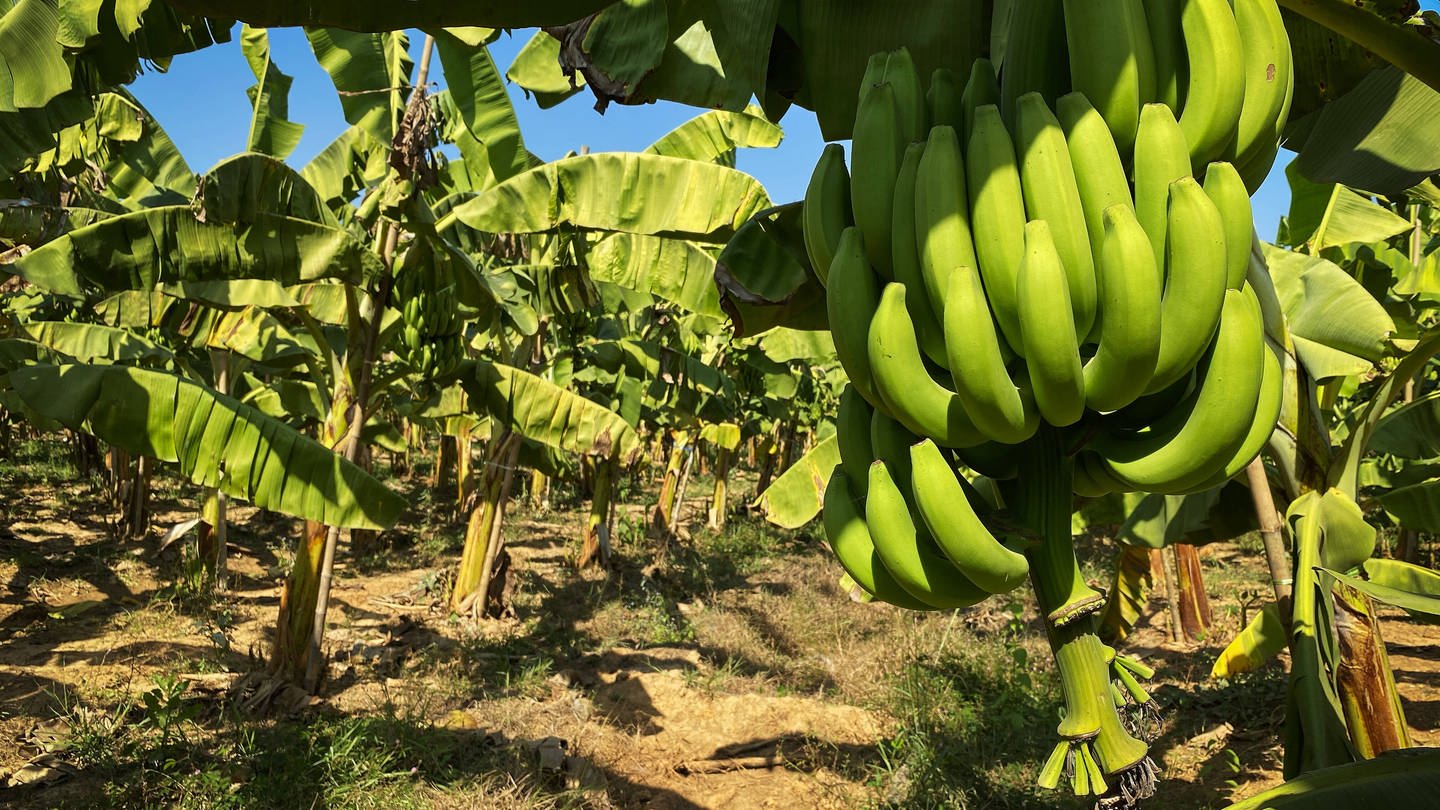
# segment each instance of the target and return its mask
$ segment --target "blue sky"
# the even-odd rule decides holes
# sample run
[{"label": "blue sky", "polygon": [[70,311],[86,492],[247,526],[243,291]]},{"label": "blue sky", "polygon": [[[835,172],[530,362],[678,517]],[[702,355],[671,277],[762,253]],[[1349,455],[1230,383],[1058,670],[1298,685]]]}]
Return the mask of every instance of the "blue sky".
[{"label": "blue sky", "polygon": [[[237,26],[234,42],[176,57],[169,73],[152,72],[139,77],[131,89],[166,129],[194,169],[201,170],[244,149],[251,108],[245,91],[255,81],[239,49]],[[547,161],[586,145],[594,151],[639,150],[700,111],[668,102],[631,107],[611,105],[603,117],[593,110],[593,98],[587,90],[549,110],[541,110],[514,85],[509,87],[528,149]],[[272,57],[281,70],[294,77],[289,100],[291,119],[306,125],[303,137],[289,162],[301,166],[347,127],[330,78],[318,65],[300,28],[271,30]],[[741,150],[737,167],[760,179],[777,203],[799,199],[823,144],[813,114],[795,107],[781,121],[786,137],[776,150]],[[1270,177],[1254,197],[1255,218],[1261,238],[1273,239],[1280,216],[1288,209],[1289,194],[1282,170],[1293,155],[1283,150]],[[502,72],[530,36],[529,31],[503,35],[490,49]],[[1424,0],[1424,8],[1440,8],[1440,0]],[[412,37],[412,53],[418,56],[420,36]]]}]

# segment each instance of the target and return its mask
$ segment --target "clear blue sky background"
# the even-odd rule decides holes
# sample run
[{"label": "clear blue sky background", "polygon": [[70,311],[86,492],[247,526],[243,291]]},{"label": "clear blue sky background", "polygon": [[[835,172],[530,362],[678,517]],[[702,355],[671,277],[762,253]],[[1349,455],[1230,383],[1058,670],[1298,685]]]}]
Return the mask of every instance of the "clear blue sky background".
[{"label": "clear blue sky background", "polygon": [[[176,57],[169,73],[146,73],[135,82],[131,90],[162,124],[195,170],[202,170],[244,149],[251,111],[245,90],[255,82],[239,48],[237,26],[234,42]],[[699,113],[699,109],[668,103],[629,107],[612,104],[603,116],[593,110],[593,96],[586,90],[550,110],[542,110],[513,84],[509,88],[527,147],[544,160],[553,160],[584,145],[595,151],[642,149],[679,124]],[[347,127],[330,78],[318,65],[300,28],[270,30],[273,59],[280,69],[295,78],[289,98],[291,119],[306,125],[303,137],[289,161],[300,167]],[[777,203],[799,199],[823,143],[812,112],[795,107],[781,121],[786,136],[778,149],[741,151],[737,166],[760,180]],[[1289,193],[1282,170],[1293,154],[1283,150],[1271,176],[1254,197],[1256,226],[1262,238],[1273,239],[1280,216],[1288,209]],[[531,34],[526,31],[503,35],[490,49],[502,73]],[[421,35],[412,36],[411,53],[418,57]],[[1440,0],[1423,0],[1424,8],[1440,9]]]}]

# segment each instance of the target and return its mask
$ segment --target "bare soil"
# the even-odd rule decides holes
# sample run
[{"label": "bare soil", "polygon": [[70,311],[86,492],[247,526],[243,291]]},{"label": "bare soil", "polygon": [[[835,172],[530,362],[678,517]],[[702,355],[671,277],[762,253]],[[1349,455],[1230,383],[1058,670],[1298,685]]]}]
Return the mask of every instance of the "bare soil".
[{"label": "bare soil", "polygon": [[[513,617],[477,622],[459,620],[444,609],[444,578],[456,561],[459,518],[431,508],[415,526],[381,538],[388,551],[359,561],[342,551],[326,640],[332,663],[323,693],[296,716],[265,720],[277,729],[302,726],[313,718],[391,718],[437,741],[483,752],[466,777],[436,781],[416,766],[410,798],[432,807],[843,808],[884,805],[903,795],[906,773],[886,758],[903,732],[895,690],[907,665],[990,643],[1016,618],[1000,604],[929,616],[854,602],[839,588],[837,568],[813,533],[788,537],[763,553],[700,539],[705,504],[697,499],[685,509],[696,538],[677,542],[667,573],[655,575],[638,532],[639,505],[622,514],[616,570],[577,572],[571,563],[585,513],[576,507],[540,512],[517,500],[507,531],[516,574]],[[264,666],[294,525],[242,508],[232,509],[231,592],[211,603],[176,590],[181,542],[160,549],[162,531],[190,517],[191,499],[159,498],[152,532],[139,541],[112,537],[105,500],[92,484],[19,483],[0,515],[0,775],[25,784],[0,789],[0,804],[15,807],[91,806],[115,794],[114,775],[87,768],[64,743],[76,726],[105,718],[133,721],[135,696],[153,689],[157,675],[177,675],[191,682],[186,697],[204,708],[183,733],[203,749],[234,716],[227,692],[239,678]],[[1220,544],[1201,551],[1217,623],[1198,645],[1168,640],[1164,595],[1156,595],[1124,651],[1157,666],[1154,693],[1168,714],[1153,753],[1164,769],[1164,807],[1215,807],[1280,782],[1285,659],[1229,684],[1207,679],[1215,654],[1267,598],[1260,556]],[[1440,744],[1440,629],[1396,614],[1385,614],[1385,639],[1416,744]],[[1036,679],[1053,678],[1031,605],[1024,608],[1029,667]],[[988,773],[1032,776],[1038,764],[998,750]],[[974,806],[1032,806],[1034,794],[988,794],[976,788]],[[227,766],[232,791],[241,791],[256,772],[244,762]],[[1110,545],[1095,546],[1096,571],[1106,570]]]}]

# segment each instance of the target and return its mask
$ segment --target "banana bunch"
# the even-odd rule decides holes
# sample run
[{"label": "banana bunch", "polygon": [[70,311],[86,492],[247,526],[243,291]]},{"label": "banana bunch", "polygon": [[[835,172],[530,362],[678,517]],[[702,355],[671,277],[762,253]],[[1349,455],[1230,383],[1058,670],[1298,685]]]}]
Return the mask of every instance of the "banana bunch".
[{"label": "banana bunch", "polygon": [[464,357],[464,347],[455,289],[429,251],[412,247],[396,270],[392,292],[392,305],[398,309],[402,318],[400,356],[424,378],[429,379],[444,375],[454,369]]},{"label": "banana bunch", "polygon": [[[1243,469],[1268,439],[1279,412],[1282,382],[1280,360],[1265,342],[1254,234],[1247,181],[1238,166],[1254,143],[1240,140],[1241,111],[1264,94],[1243,82],[1200,80],[1243,61],[1238,41],[1230,56],[1198,47],[1205,26],[1237,28],[1242,6],[1187,0],[1171,8],[1156,0],[1116,7],[1126,38],[1083,33],[1084,14],[1035,14],[1030,0],[1017,0],[1016,15],[1038,32],[1042,18],[1071,26],[1048,32],[1054,48],[1010,48],[1070,54],[1061,72],[1011,58],[998,78],[990,62],[978,60],[965,80],[939,69],[925,86],[905,49],[871,57],[860,92],[849,169],[840,145],[827,146],[812,176],[802,209],[806,250],[826,289],[827,314],[838,357],[850,380],[836,422],[842,460],[826,489],[823,518],[832,547],[849,577],[876,599],[916,610],[964,607],[1031,581],[1046,619],[1067,699],[1060,742],[1042,774],[1041,784],[1056,785],[1064,773],[1078,793],[1135,799],[1153,790],[1156,771],[1139,736],[1153,705],[1135,678],[1147,669],[1102,645],[1091,628],[1104,599],[1081,575],[1067,527],[1073,492],[1086,496],[1133,490],[1179,493],[1214,487]],[[1187,83],[1174,104],[1157,88],[1133,91],[1134,110],[1098,79],[1103,53],[1079,54],[1077,43],[1131,49],[1111,67],[1111,84],[1155,82],[1160,10],[1173,10],[1178,47],[1164,55]],[[1283,102],[1266,117],[1267,169],[1283,117]],[[964,468],[991,479],[1004,505],[982,499]],[[1028,530],[992,532],[1000,508]],[[1222,96],[1235,112],[1213,112]]]},{"label": "banana bunch", "polygon": [[1128,156],[1135,145],[1142,110],[1147,103],[1160,102],[1173,109],[1185,135],[1197,174],[1213,159],[1234,164],[1253,193],[1272,166],[1293,93],[1293,65],[1289,41],[1275,0],[1016,0],[1010,21],[1001,86],[1001,104],[1007,123],[1013,123],[1017,102],[1025,93],[1039,91],[1051,103],[1070,89],[1084,94],[1103,116],[1122,154]]},{"label": "banana bunch", "polygon": [[843,568],[867,593],[884,602],[918,610],[967,607],[992,595],[1010,592],[1028,580],[1028,563],[1021,550],[995,539],[975,508],[989,509],[979,493],[957,474],[942,450],[931,440],[918,438],[881,411],[874,409],[849,385],[841,397],[837,417],[837,436],[842,460],[826,487],[822,516],[828,538]]},{"label": "banana bunch", "polygon": [[1086,495],[1135,490],[1178,493],[1211,487],[1237,473],[1260,450],[1279,410],[1280,363],[1264,344],[1259,300],[1247,280],[1254,237],[1248,192],[1232,163],[1211,162],[1200,179],[1191,175],[1191,153],[1182,125],[1164,104],[1146,104],[1139,115],[1133,159],[1127,166],[1105,119],[1081,92],[1061,96],[1053,111],[1036,91],[1016,99],[1013,132],[994,101],[1002,92],[988,63],[978,62],[962,94],[946,96],[959,82],[938,71],[926,95],[904,50],[872,58],[856,116],[853,178],[847,174],[840,145],[827,146],[812,177],[804,205],[805,238],[813,263],[826,282],[829,319],[839,358],[860,398],[919,438],[953,450],[972,468],[1003,479],[1004,446],[1026,442],[1042,427],[1077,428],[1077,489]]}]

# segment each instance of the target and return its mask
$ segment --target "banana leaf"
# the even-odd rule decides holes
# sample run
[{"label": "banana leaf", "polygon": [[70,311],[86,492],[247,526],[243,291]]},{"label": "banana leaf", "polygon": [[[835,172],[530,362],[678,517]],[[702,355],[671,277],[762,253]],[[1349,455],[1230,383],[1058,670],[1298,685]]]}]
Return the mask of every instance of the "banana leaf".
[{"label": "banana leaf", "polygon": [[17,0],[0,19],[0,112],[14,112],[22,109],[42,107],[72,88],[72,70],[65,60],[63,48],[57,40],[60,23],[57,0]]},{"label": "banana leaf", "polygon": [[[1317,183],[1301,175],[1295,162],[1285,168],[1291,191],[1290,209],[1283,223],[1281,242],[1291,247],[1307,246],[1311,252],[1318,253],[1326,248],[1354,242],[1371,243],[1383,240],[1408,230],[1411,226],[1408,221],[1353,190],[1337,183]],[[1272,260],[1272,254],[1267,250],[1267,260]]]},{"label": "banana leaf", "polygon": [[715,259],[713,253],[692,241],[625,233],[615,233],[604,236],[587,251],[586,258],[591,278],[597,281],[612,283],[628,289],[648,293],[690,311],[719,318],[724,316],[714,281]]},{"label": "banana leaf", "polygon": [[281,378],[263,380],[248,372],[243,375],[247,391],[241,400],[267,415],[291,423],[307,421],[318,425],[325,417],[328,409],[326,398],[315,384],[309,381]]},{"label": "banana leaf", "polygon": [[833,435],[821,441],[774,480],[757,498],[754,505],[766,520],[783,528],[796,529],[804,525],[820,514],[825,490],[831,474],[840,461],[838,441]]},{"label": "banana leaf", "polygon": [[123,364],[141,363],[149,361],[164,363],[174,359],[174,354],[170,349],[146,339],[127,329],[96,324],[40,321],[19,324],[19,329],[31,339],[67,356],[83,362],[102,360]]},{"label": "banana leaf", "polygon": [[254,503],[258,507],[333,526],[382,530],[393,526],[407,503],[363,470],[301,433],[252,407],[171,374],[131,367],[77,365],[35,365],[10,372],[10,384],[27,406],[74,430],[81,430],[126,451],[174,463],[193,482]]},{"label": "banana leaf", "polygon": [[1120,545],[1117,550],[1111,584],[1099,622],[1099,633],[1102,639],[1112,644],[1129,636],[1146,607],[1154,581],[1149,548],[1130,545]]},{"label": "banana leaf", "polygon": [[120,90],[127,103],[139,111],[142,117],[143,134],[133,142],[112,149],[110,159],[104,167],[109,193],[119,198],[147,206],[187,204],[197,188],[197,179],[177,147],[155,118],[128,92]]},{"label": "banana leaf", "polygon": [[812,365],[817,365],[837,362],[833,339],[829,330],[800,330],[778,327],[768,332],[760,338],[759,344],[766,357],[778,363],[788,363],[794,361],[802,361]]},{"label": "banana leaf", "polygon": [[1428,459],[1440,456],[1440,392],[1431,392],[1384,414],[1376,425],[1369,442],[1369,448],[1373,451],[1411,459]]},{"label": "banana leaf", "polygon": [[337,224],[336,219],[321,197],[299,173],[275,157],[259,153],[243,153],[221,161],[204,174],[197,192],[197,203],[205,221],[215,223],[251,223],[261,214],[275,215],[332,225]]},{"label": "banana leaf", "polygon": [[1126,497],[1128,512],[1116,538],[1119,542],[1149,548],[1158,548],[1180,542],[1196,545],[1232,539],[1258,528],[1248,488],[1236,480],[1219,487],[1187,495],[1131,494]]},{"label": "banana leaf", "polygon": [[1428,480],[1379,493],[1377,499],[1380,505],[1393,520],[1401,526],[1412,530],[1431,533],[1440,531],[1440,478],[1433,478]]},{"label": "banana leaf", "polygon": [[784,135],[780,127],[767,121],[759,108],[752,107],[743,112],[710,111],[685,122],[646,148],[643,152],[702,161],[711,161],[733,166],[736,148],[772,148],[779,145]]},{"label": "banana leaf", "polygon": [[796,202],[759,212],[730,239],[716,261],[715,282],[719,289],[720,306],[730,318],[736,338],[761,334],[777,326],[803,330],[828,329],[828,321],[824,290],[810,266],[804,243],[800,219],[802,203]]},{"label": "banana leaf", "polygon": [[468,394],[472,408],[514,431],[524,438],[569,452],[605,456],[614,454],[628,465],[641,450],[639,438],[633,428],[614,412],[528,372],[498,363],[479,361],[473,365],[473,375],[462,374],[460,382]]},{"label": "banana leaf", "polygon": [[404,31],[387,31],[383,33],[362,33],[363,28],[346,25],[345,28],[310,27],[305,32],[317,60],[330,77],[337,92],[345,120],[364,132],[378,144],[387,149],[393,140],[396,126],[407,102],[412,63],[408,53],[408,37]]},{"label": "banana leaf", "polygon": [[1397,326],[1383,306],[1352,276],[1336,265],[1316,256],[1278,249],[1266,244],[1264,252],[1291,334],[1297,356],[1312,378],[1320,381],[1363,373],[1371,369],[1389,350]]},{"label": "banana leaf", "polygon": [[1393,66],[1369,73],[1353,90],[1321,109],[1313,129],[1295,162],[1297,170],[1316,183],[1334,182],[1388,196],[1399,193],[1440,170],[1440,155],[1430,146],[1440,141],[1440,92]]},{"label": "banana leaf", "polygon": [[1373,759],[1316,770],[1286,782],[1270,790],[1229,806],[1228,810],[1343,810],[1358,807],[1384,807],[1417,808],[1431,805],[1440,789],[1440,748],[1411,748],[1387,752]]},{"label": "banana leaf", "polygon": [[533,97],[540,109],[549,109],[576,94],[586,85],[583,75],[577,72],[567,78],[560,64],[560,41],[545,31],[537,31],[523,46],[506,72],[506,78],[524,90],[527,95]]},{"label": "banana leaf", "polygon": [[665,0],[627,0],[612,4],[584,23],[584,28],[574,25],[576,36],[570,37],[569,46],[562,51],[562,58],[582,71],[591,86],[601,88],[608,97],[624,101],[635,95],[640,82],[658,66],[670,39],[669,17]]},{"label": "banana leaf", "polygon": [[93,114],[93,105],[89,95],[76,89],[55,96],[44,105],[20,110],[0,110],[0,174],[8,175],[14,173],[28,160],[43,152],[58,148],[58,133],[67,128],[83,122]]},{"label": "banana leaf", "polygon": [[700,440],[710,445],[732,451],[738,447],[741,440],[741,428],[734,423],[726,422],[724,423],[709,423],[703,426],[699,435]]},{"label": "banana leaf", "polygon": [[1284,624],[1275,603],[1267,603],[1220,653],[1212,666],[1210,678],[1228,678],[1238,674],[1255,671],[1286,648],[1287,640]]},{"label": "banana leaf", "polygon": [[1412,378],[1426,367],[1433,356],[1440,352],[1440,329],[1432,328],[1423,335],[1371,395],[1343,441],[1340,451],[1331,459],[1327,477],[1330,484],[1350,493],[1356,492],[1361,461],[1368,451],[1371,439],[1390,406]]},{"label": "banana leaf", "polygon": [[1317,568],[1318,572],[1337,581],[1348,585],[1378,601],[1402,608],[1408,612],[1422,614],[1433,617],[1440,617],[1440,592],[1431,592],[1435,583],[1431,580],[1412,579],[1409,584],[1425,588],[1425,590],[1411,590],[1353,576],[1327,568]]},{"label": "banana leaf", "polygon": [[[1336,686],[1330,674],[1338,664],[1339,653],[1330,629],[1334,626],[1329,585],[1317,576],[1327,558],[1345,563],[1360,563],[1349,552],[1359,552],[1362,542],[1355,542],[1368,528],[1372,545],[1374,530],[1364,525],[1363,515],[1357,516],[1358,508],[1340,490],[1332,489],[1323,493],[1312,490],[1291,501],[1285,517],[1294,546],[1295,578],[1289,640],[1292,662],[1287,688],[1287,715],[1285,725],[1285,776],[1290,779],[1307,772],[1353,761],[1356,755],[1350,744]],[[1340,553],[1325,553],[1332,540]]]},{"label": "banana leaf", "polygon": [[91,288],[110,293],[122,289],[152,289],[157,283],[265,277],[289,285],[330,277],[356,285],[384,270],[378,258],[349,232],[309,221],[258,213],[253,223],[237,227],[199,222],[188,205],[148,209],[105,220],[71,232],[37,249],[9,266],[9,271],[57,294],[83,298]]},{"label": "banana leaf", "polygon": [[281,71],[271,58],[268,36],[265,30],[247,26],[242,27],[241,44],[242,51],[258,83],[247,90],[253,109],[247,144],[247,150],[267,154],[281,160],[288,156],[298,144],[304,129],[303,124],[288,120],[288,95],[293,78]]},{"label": "banana leaf", "polygon": [[484,146],[488,166],[495,182],[502,182],[529,168],[529,158],[508,92],[487,48],[468,46],[452,33],[436,32],[436,45],[445,76],[449,95],[459,113],[460,122],[470,136]]},{"label": "banana leaf", "polygon": [[598,11],[614,0],[493,0],[483,3],[456,3],[449,0],[414,0],[401,4],[348,0],[314,0],[298,4],[290,0],[173,0],[172,6],[195,13],[242,20],[256,26],[278,27],[299,26],[341,26],[354,31],[389,31],[410,28],[430,28],[460,26],[483,26],[495,28],[520,28],[563,25]]},{"label": "banana leaf", "polygon": [[221,309],[238,309],[247,307],[274,308],[291,308],[303,305],[285,287],[277,282],[265,279],[240,279],[236,280],[196,281],[160,285],[159,289],[164,295]]},{"label": "banana leaf", "polygon": [[762,186],[753,177],[728,167],[671,157],[630,153],[595,153],[562,159],[525,171],[455,207],[436,226],[443,232],[453,220],[486,233],[533,233],[549,231],[566,224],[581,228],[640,234],[668,234],[723,239],[770,203]]}]

